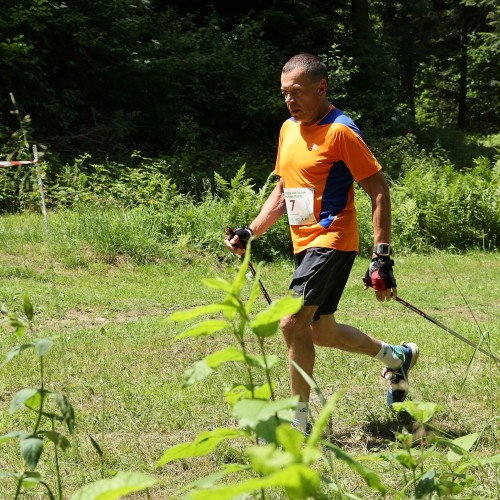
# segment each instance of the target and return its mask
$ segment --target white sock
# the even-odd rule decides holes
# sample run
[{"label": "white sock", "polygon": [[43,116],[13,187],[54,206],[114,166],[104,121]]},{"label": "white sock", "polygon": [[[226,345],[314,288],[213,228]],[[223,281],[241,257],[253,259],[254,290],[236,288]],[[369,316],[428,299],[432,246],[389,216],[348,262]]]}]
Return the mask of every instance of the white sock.
[{"label": "white sock", "polygon": [[395,346],[381,341],[382,346],[380,352],[374,357],[384,363],[389,369],[394,369],[399,368],[402,364],[404,360],[404,354],[400,346]]},{"label": "white sock", "polygon": [[294,419],[293,418],[292,426],[300,431],[305,432],[307,426],[309,405],[308,402],[298,402]]}]

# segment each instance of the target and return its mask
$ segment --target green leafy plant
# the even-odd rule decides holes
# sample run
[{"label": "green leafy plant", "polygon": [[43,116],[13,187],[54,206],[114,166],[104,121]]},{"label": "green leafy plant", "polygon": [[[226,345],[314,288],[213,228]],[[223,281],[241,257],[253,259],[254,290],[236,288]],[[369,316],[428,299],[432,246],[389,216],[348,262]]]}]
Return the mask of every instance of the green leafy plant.
[{"label": "green leafy plant", "polygon": [[[27,294],[22,305],[27,321],[20,320],[16,314],[9,311],[5,305],[1,305],[0,312],[3,316],[3,321],[13,327],[18,338],[31,337],[8,352],[1,367],[3,367],[24,351],[33,349],[38,357],[40,379],[38,388],[29,387],[21,389],[14,394],[8,411],[12,414],[24,408],[35,414],[32,428],[28,430],[13,431],[0,436],[0,445],[13,440],[19,440],[20,453],[24,463],[23,470],[19,472],[0,470],[0,480],[15,480],[14,500],[23,496],[27,491],[40,485],[44,488],[49,499],[63,500],[63,489],[59,453],[67,450],[72,445],[65,433],[65,428],[73,436],[76,422],[73,408],[67,396],[59,392],[48,390],[45,374],[44,359],[53,346],[54,338],[35,338],[32,323],[34,316],[34,308]],[[117,499],[129,493],[148,489],[156,484],[157,480],[139,472],[119,472],[113,477],[88,484],[72,495],[72,500]],[[48,481],[36,470],[47,444],[54,445],[54,464],[56,475],[56,489],[50,486]],[[92,446],[102,455],[99,446],[91,437]]]},{"label": "green leafy plant", "polygon": [[[52,443],[54,447],[54,461],[56,472],[58,498],[62,498],[62,483],[60,469],[59,452],[64,451],[70,446],[70,442],[62,430],[66,427],[69,434],[73,434],[75,426],[75,417],[72,405],[64,394],[46,389],[44,359],[51,349],[53,345],[54,338],[40,338],[22,343],[14,348],[7,354],[2,367],[26,350],[33,349],[38,357],[40,378],[38,388],[27,387],[16,392],[12,399],[9,410],[11,415],[24,407],[35,414],[33,426],[29,431],[16,431],[0,436],[0,443],[15,439],[19,440],[20,452],[24,462],[23,472],[0,471],[0,477],[16,479],[16,488],[14,498],[18,498],[24,490],[38,484],[44,486],[50,498],[57,498],[50,487],[36,470],[42,454],[47,443]],[[20,320],[15,314],[8,311],[3,305],[1,311],[15,331],[18,337],[23,337],[27,329],[33,338],[32,322],[34,315],[34,309],[28,296],[24,296],[24,313],[27,319],[27,324]]]},{"label": "green leafy plant", "polygon": [[[220,278],[202,280],[206,286],[218,289],[226,294],[223,301],[171,314],[169,322],[187,322],[204,315],[222,314],[222,319],[211,318],[195,324],[176,336],[177,339],[210,335],[220,332],[231,332],[238,344],[210,354],[185,371],[184,388],[204,379],[225,363],[242,363],[248,380],[235,382],[225,393],[226,399],[232,408],[232,414],[238,423],[238,428],[219,428],[201,433],[193,442],[179,444],[168,449],[156,464],[161,467],[171,462],[210,454],[222,442],[235,439],[248,439],[256,443],[247,447],[245,451],[247,462],[227,465],[213,475],[197,480],[176,493],[194,499],[229,499],[244,493],[259,492],[263,499],[267,489],[283,488],[288,498],[331,498],[331,492],[343,493],[338,481],[323,477],[317,469],[323,461],[334,471],[334,457],[340,459],[363,477],[369,486],[384,494],[385,489],[377,475],[332,443],[327,443],[324,454],[322,433],[327,426],[339,394],[327,401],[313,380],[302,372],[319,397],[323,407],[310,436],[306,438],[291,426],[291,410],[295,408],[299,398],[276,399],[270,371],[278,358],[266,353],[266,340],[275,335],[282,317],[295,313],[302,305],[302,301],[289,295],[272,303],[268,308],[253,316],[252,309],[260,292],[258,281],[262,265],[257,266],[256,277],[246,302],[242,297],[251,251],[249,246],[233,283]],[[237,473],[244,473],[244,479],[230,484],[218,484],[218,480]],[[251,353],[248,347],[256,342],[260,351],[258,355]]]},{"label": "green leafy plant", "polygon": [[405,486],[397,492],[397,498],[412,498],[419,499],[440,497],[449,498],[461,492],[475,483],[475,476],[468,472],[472,469],[483,469],[486,464],[500,464],[500,454],[479,459],[471,452],[472,448],[477,445],[483,433],[477,432],[452,439],[440,435],[433,427],[430,422],[435,413],[441,409],[438,404],[428,402],[407,401],[402,403],[394,403],[393,408],[396,412],[409,414],[416,423],[417,432],[412,435],[406,430],[397,434],[397,439],[391,451],[364,456],[360,460],[377,460],[386,462],[402,469]]}]

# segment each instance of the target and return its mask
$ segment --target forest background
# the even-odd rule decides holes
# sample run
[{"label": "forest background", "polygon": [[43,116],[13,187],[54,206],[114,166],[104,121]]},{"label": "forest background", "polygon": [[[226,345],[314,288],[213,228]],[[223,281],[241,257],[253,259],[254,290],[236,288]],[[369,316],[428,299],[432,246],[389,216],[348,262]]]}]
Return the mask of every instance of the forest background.
[{"label": "forest background", "polygon": [[[31,159],[29,144],[36,143],[41,151],[48,209],[67,207],[91,198],[134,205],[149,204],[168,193],[200,200],[215,189],[214,175],[231,178],[246,164],[245,173],[261,188],[273,169],[279,126],[288,115],[279,88],[280,69],[289,57],[301,51],[322,55],[330,68],[330,100],[356,120],[391,181],[402,182],[407,171],[424,163],[430,184],[462,184],[455,175],[472,174],[479,195],[498,181],[499,119],[500,6],[494,0],[342,1],[257,0],[246,2],[233,2],[108,0],[59,2],[44,0],[4,0],[0,15],[0,130],[2,159]],[[4,213],[39,208],[36,180],[30,169],[3,168],[0,183],[0,211]],[[487,228],[475,228],[476,240],[450,241],[431,235],[439,247],[495,246],[491,212]],[[421,225],[423,214],[413,214]],[[426,226],[427,237],[435,230]]]}]

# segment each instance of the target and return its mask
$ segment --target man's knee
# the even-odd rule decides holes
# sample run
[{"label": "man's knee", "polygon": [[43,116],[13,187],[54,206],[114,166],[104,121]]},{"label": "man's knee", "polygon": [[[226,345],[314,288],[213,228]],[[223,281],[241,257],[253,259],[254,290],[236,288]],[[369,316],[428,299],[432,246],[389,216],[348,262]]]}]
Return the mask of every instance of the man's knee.
[{"label": "man's knee", "polygon": [[311,336],[310,324],[310,320],[306,315],[298,313],[281,319],[280,324],[281,329],[288,344],[290,339],[296,336],[307,335]]},{"label": "man's knee", "polygon": [[314,345],[325,347],[335,347],[338,343],[339,334],[338,325],[333,318],[333,316],[326,315],[320,317],[320,319],[311,325],[312,338]]}]

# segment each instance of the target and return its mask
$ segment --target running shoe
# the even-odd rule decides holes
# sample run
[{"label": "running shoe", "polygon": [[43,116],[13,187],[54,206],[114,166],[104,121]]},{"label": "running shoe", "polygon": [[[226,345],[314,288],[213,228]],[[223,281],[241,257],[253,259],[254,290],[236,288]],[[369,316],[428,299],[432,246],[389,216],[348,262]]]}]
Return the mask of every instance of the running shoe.
[{"label": "running shoe", "polygon": [[306,438],[309,437],[312,431],[312,425],[309,421],[306,426],[306,427],[305,431],[302,431],[292,424],[292,428],[296,429],[299,432],[303,434]]},{"label": "running shoe", "polygon": [[390,383],[387,395],[387,405],[392,408],[393,403],[405,401],[409,390],[408,375],[409,371],[417,362],[419,355],[419,347],[414,343],[401,344],[401,346],[404,356],[402,366],[396,369],[384,368],[381,373],[382,377],[390,381]]}]

